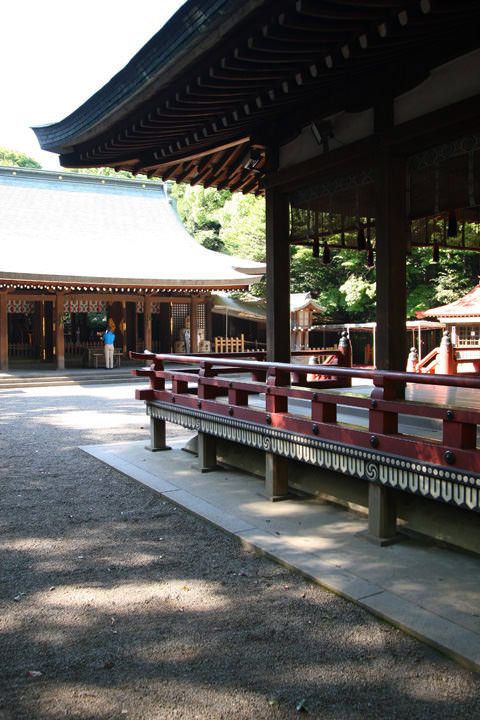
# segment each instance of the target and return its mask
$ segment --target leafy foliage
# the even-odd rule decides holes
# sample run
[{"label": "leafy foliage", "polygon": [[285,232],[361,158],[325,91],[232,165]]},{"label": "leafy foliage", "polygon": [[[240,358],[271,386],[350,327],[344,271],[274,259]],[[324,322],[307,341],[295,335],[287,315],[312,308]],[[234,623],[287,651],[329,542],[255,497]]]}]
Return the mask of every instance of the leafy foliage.
[{"label": "leafy foliage", "polygon": [[371,320],[375,313],[375,269],[366,267],[365,253],[342,250],[337,252],[333,251],[331,261],[328,265],[323,265],[319,258],[313,258],[311,248],[301,247],[293,247],[291,254],[291,292],[309,292],[325,309],[324,320],[334,322],[359,322]]},{"label": "leafy foliage", "polygon": [[258,198],[253,195],[243,195],[235,192],[216,213],[220,224],[220,237],[228,251],[237,256],[261,262],[265,262],[265,203],[263,198]]},{"label": "leafy foliage", "polygon": [[[172,194],[177,200],[179,216],[191,234],[206,247],[259,261],[265,261],[265,205],[263,199],[251,195],[233,194],[226,190],[220,192],[198,186],[173,185]],[[313,258],[311,248],[297,246],[291,248],[291,292],[310,292],[325,309],[324,322],[365,322],[375,320],[376,282],[376,270],[366,266],[366,253],[353,250],[332,250],[330,264],[323,265],[320,258]],[[407,258],[407,317],[416,319],[416,312],[447,303],[466,293],[477,283],[480,270],[480,253],[449,250],[440,250],[440,263],[432,262],[432,248],[414,248]],[[465,232],[466,247],[473,244],[473,234],[480,232],[480,227],[468,225]],[[265,297],[266,285],[263,281],[252,288],[251,293]]]},{"label": "leafy foliage", "polygon": [[[111,177],[122,177],[132,179],[135,177],[131,172],[122,170],[117,171],[113,168],[107,167],[100,168],[77,168],[69,169],[68,172],[80,174],[96,175],[100,176]],[[146,177],[140,175],[137,177]]]},{"label": "leafy foliage", "polygon": [[40,169],[42,165],[32,158],[23,153],[12,150],[2,147],[0,147],[0,165],[20,167],[36,168]]}]

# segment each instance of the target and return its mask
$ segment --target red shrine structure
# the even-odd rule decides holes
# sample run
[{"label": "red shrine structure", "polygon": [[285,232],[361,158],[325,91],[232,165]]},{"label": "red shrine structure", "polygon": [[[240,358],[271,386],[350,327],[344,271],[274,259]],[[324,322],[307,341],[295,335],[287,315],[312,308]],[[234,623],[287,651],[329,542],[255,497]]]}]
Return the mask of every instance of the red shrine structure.
[{"label": "red shrine structure", "polygon": [[419,319],[426,319],[436,318],[447,328],[440,347],[424,358],[422,362],[416,364],[416,372],[471,373],[477,376],[480,372],[480,284],[479,284],[464,296],[448,304],[417,313]]},{"label": "red shrine structure", "polygon": [[[212,338],[212,290],[246,289],[261,279],[265,265],[208,250],[193,239],[179,220],[165,183],[7,167],[0,167],[0,220],[5,239],[0,259],[0,368],[6,371],[9,361],[54,361],[59,369],[71,364],[92,363],[102,356],[101,337],[106,325],[94,326],[89,320],[94,312],[115,324],[117,354],[146,349],[171,353],[187,337],[192,352],[200,351]],[[131,251],[141,246],[142,254]]]},{"label": "red shrine structure", "polygon": [[[63,121],[34,130],[43,148],[58,153],[64,167],[108,166],[167,179],[265,195],[267,254],[267,350],[266,359],[178,357],[185,371],[168,372],[163,363],[173,356],[142,356],[151,387],[138,393],[152,419],[152,450],[165,447],[165,420],[197,429],[199,461],[203,470],[228,457],[230,448],[240,443],[252,469],[256,455],[265,475],[265,491],[272,499],[285,498],[296,487],[369,509],[369,538],[380,543],[394,541],[397,529],[417,531],[479,550],[480,458],[477,442],[479,377],[406,374],[406,257],[413,247],[430,247],[434,257],[442,256],[442,247],[480,251],[479,235],[465,231],[480,222],[480,3],[460,0],[218,0],[189,0],[107,85]],[[356,370],[337,363],[322,366],[316,387],[309,387],[307,366],[290,363],[289,248],[296,243],[310,248],[317,261],[327,264],[338,247],[362,253],[368,266],[376,268],[377,313],[376,370]],[[131,245],[131,257],[150,258],[138,245]],[[348,387],[352,382],[365,384],[362,390]],[[244,371],[243,381],[228,375]]]}]

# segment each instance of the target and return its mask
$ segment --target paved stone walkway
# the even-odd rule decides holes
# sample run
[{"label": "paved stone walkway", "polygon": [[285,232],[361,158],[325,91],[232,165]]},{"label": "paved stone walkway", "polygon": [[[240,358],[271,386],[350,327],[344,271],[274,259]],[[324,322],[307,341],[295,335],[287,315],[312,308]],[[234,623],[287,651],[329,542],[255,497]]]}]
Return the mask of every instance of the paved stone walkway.
[{"label": "paved stone walkway", "polygon": [[149,453],[141,442],[85,447],[86,451],[129,476],[156,490],[176,503],[228,532],[280,562],[300,572],[412,634],[465,665],[480,672],[480,557],[411,539],[392,546],[380,547],[371,544],[362,536],[368,527],[366,518],[333,505],[314,500],[290,500],[273,504],[262,496],[263,482],[259,479],[231,469],[202,473],[197,470],[195,456],[181,451],[185,441],[172,442],[172,452]]}]

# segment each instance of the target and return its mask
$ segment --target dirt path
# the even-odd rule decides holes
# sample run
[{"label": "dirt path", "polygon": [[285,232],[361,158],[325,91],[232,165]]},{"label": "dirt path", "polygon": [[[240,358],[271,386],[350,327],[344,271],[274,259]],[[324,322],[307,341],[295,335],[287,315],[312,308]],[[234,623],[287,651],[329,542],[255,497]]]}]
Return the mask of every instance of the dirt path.
[{"label": "dirt path", "polygon": [[[325,720],[480,719],[480,679],[360,609],[241,547],[238,543],[79,450],[78,445],[146,438],[147,421],[141,404],[132,400],[132,386],[41,389],[2,394],[0,423],[1,525],[0,604],[0,720],[55,720],[59,718],[111,720],[209,719],[260,720],[313,717]],[[172,426],[170,435],[184,432]]]}]

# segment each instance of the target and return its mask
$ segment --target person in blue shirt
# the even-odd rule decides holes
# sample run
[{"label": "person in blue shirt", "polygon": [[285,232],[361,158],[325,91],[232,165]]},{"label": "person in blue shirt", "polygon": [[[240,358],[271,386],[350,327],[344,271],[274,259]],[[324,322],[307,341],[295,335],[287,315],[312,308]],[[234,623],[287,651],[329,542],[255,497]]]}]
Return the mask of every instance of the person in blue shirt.
[{"label": "person in blue shirt", "polygon": [[105,357],[105,364],[107,369],[113,368],[114,348],[114,344],[115,336],[113,332],[108,328],[107,329],[103,336],[104,347]]}]

